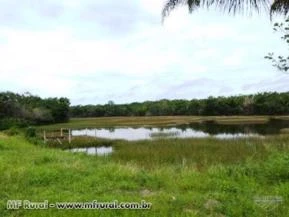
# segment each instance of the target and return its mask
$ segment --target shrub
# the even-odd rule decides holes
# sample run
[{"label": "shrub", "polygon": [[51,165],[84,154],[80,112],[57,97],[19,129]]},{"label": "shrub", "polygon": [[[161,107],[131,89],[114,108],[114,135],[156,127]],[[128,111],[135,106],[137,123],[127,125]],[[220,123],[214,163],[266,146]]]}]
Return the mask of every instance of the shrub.
[{"label": "shrub", "polygon": [[17,128],[26,127],[27,125],[27,121],[23,119],[13,118],[4,118],[0,120],[0,130],[5,130],[13,127]]},{"label": "shrub", "polygon": [[25,132],[25,137],[28,138],[36,137],[36,129],[33,127],[28,127]]},{"label": "shrub", "polygon": [[19,128],[15,127],[12,127],[5,131],[6,134],[10,136],[14,136],[20,134],[20,132],[21,132]]}]

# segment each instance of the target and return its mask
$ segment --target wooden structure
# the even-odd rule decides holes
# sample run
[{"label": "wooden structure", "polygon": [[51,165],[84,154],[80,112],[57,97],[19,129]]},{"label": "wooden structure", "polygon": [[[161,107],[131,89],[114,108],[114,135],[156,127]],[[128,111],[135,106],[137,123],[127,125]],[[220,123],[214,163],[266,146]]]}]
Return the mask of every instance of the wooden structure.
[{"label": "wooden structure", "polygon": [[[65,140],[67,139],[69,143],[71,143],[72,137],[72,133],[71,129],[63,128],[61,128],[59,133],[54,131],[54,132],[47,133],[44,129],[43,134],[44,143],[45,143],[50,140],[55,140],[60,144],[62,144],[61,140]],[[68,134],[64,133],[64,130],[67,130],[68,132]]]}]

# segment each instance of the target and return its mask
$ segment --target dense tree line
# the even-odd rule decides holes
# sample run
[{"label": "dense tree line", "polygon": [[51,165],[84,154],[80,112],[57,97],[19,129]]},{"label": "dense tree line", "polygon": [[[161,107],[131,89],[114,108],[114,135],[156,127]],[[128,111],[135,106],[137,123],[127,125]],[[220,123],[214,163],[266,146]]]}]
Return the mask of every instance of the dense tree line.
[{"label": "dense tree line", "polygon": [[115,104],[111,101],[104,105],[84,105],[86,106],[79,105],[70,107],[70,117],[94,117],[117,116],[151,116],[174,115],[285,115],[289,115],[289,92],[282,93],[272,92],[266,92],[264,93],[260,93],[253,95],[245,95],[225,97],[210,97],[206,99],[178,100],[167,100],[165,99],[157,101],[147,101],[140,103],[135,102],[128,104]]},{"label": "dense tree line", "polygon": [[289,115],[289,92],[282,93],[272,92],[259,93],[254,95],[244,95],[225,97],[210,97],[206,99],[198,99],[186,100],[182,99],[176,100],[170,100],[164,99],[157,101],[136,102],[128,104],[115,104],[111,101],[104,105],[79,105],[70,107],[70,101],[66,98],[49,98],[43,99],[37,96],[32,95],[28,93],[24,94],[17,94],[10,92],[0,92],[0,129],[6,129],[12,126],[25,126],[33,124],[45,124],[63,122],[69,121],[69,117],[100,117],[123,116],[153,116],[186,115],[276,115]]},{"label": "dense tree line", "polygon": [[43,99],[37,96],[34,96],[29,93],[21,94],[17,94],[10,92],[0,92],[0,129],[6,129],[12,126],[16,126],[20,127],[25,126],[32,124],[44,124],[53,123],[64,122],[69,120],[69,107],[70,103],[67,98],[51,98]]}]

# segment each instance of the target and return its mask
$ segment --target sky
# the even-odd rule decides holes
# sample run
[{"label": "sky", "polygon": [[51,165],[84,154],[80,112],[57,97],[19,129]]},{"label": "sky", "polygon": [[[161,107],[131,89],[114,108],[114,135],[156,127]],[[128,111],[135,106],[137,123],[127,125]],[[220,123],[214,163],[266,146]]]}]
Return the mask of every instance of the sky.
[{"label": "sky", "polygon": [[187,7],[179,7],[162,22],[161,12],[164,4],[164,0],[41,0],[0,0],[0,91],[11,91],[19,93],[29,92],[40,97],[68,97],[72,105],[83,104],[104,104],[111,100],[116,104],[164,99],[198,99],[210,96],[226,96],[270,91],[289,92],[289,75],[275,69],[264,57],[268,52],[284,55],[288,53],[287,45],[280,39],[281,35],[273,31],[273,25],[267,13],[255,14],[251,16],[238,15],[232,16],[213,9],[200,9],[189,15]]}]

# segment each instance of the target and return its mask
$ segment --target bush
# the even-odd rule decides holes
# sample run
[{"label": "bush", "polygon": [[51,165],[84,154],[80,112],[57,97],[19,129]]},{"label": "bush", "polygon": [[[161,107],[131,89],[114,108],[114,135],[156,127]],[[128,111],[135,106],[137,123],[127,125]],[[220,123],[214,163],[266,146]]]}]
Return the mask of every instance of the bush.
[{"label": "bush", "polygon": [[36,137],[36,129],[33,127],[28,127],[25,132],[25,137],[28,138],[32,138]]},{"label": "bush", "polygon": [[264,164],[264,168],[262,168],[263,173],[268,180],[273,182],[277,181],[282,182],[287,182],[289,179],[289,169],[288,171],[289,165],[289,154],[287,153],[276,153],[270,157],[268,161]]},{"label": "bush", "polygon": [[9,129],[5,131],[5,134],[9,135],[7,136],[12,136],[19,135],[21,131],[20,130],[20,129],[16,127],[13,127],[9,128]]},{"label": "bush", "polygon": [[23,119],[13,118],[2,118],[4,119],[0,120],[0,130],[4,130],[9,129],[15,127],[15,128],[19,128],[26,127],[28,123],[27,121]]},{"label": "bush", "polygon": [[28,138],[36,137],[36,129],[33,127],[28,127],[25,132],[25,137]]}]

